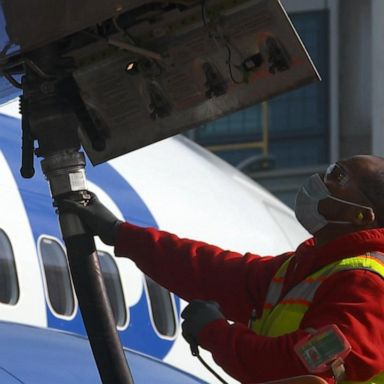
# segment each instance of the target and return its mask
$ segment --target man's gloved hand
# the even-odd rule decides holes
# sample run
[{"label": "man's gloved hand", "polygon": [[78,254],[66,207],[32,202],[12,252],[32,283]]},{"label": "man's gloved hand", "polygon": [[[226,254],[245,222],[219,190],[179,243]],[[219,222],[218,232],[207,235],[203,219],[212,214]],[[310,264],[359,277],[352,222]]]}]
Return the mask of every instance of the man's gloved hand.
[{"label": "man's gloved hand", "polygon": [[93,234],[99,236],[104,243],[108,245],[114,245],[118,228],[122,222],[110,211],[102,204],[94,193],[90,192],[91,198],[86,206],[81,203],[70,200],[63,200],[58,203],[58,208],[60,213],[70,212],[75,213],[79,216],[81,220],[92,233]]},{"label": "man's gloved hand", "polygon": [[225,319],[224,315],[221,313],[219,304],[214,301],[210,301],[194,300],[185,308],[181,314],[181,317],[185,320],[182,324],[182,334],[186,341],[192,346],[192,343],[197,346],[197,339],[198,335],[203,328],[209,323],[216,320],[221,319]]}]

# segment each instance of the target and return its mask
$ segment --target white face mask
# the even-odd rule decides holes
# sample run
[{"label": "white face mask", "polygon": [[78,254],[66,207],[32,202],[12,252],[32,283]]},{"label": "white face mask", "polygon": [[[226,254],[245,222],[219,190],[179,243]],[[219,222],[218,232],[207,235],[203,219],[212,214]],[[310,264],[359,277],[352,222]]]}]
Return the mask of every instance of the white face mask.
[{"label": "white face mask", "polygon": [[351,202],[331,196],[330,192],[318,174],[314,174],[308,178],[304,184],[300,188],[297,194],[295,204],[295,214],[297,219],[307,231],[313,234],[320,230],[329,223],[340,224],[352,224],[347,221],[336,221],[328,220],[318,212],[318,202],[326,198],[329,198],[343,203],[349,205],[372,210],[372,208]]}]

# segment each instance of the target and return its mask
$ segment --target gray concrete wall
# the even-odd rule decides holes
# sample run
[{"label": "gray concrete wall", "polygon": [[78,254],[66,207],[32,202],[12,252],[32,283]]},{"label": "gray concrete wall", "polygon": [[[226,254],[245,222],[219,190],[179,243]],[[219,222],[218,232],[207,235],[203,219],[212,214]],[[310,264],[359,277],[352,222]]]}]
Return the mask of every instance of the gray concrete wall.
[{"label": "gray concrete wall", "polygon": [[339,9],[339,84],[340,148],[340,157],[346,157],[362,153],[372,153],[371,131],[372,121],[372,69],[372,51],[371,46],[372,30],[371,26],[372,18],[371,0],[340,0]]},{"label": "gray concrete wall", "polygon": [[384,156],[384,0],[372,0],[372,81],[372,150],[373,154]]},{"label": "gray concrete wall", "polygon": [[281,0],[288,12],[297,12],[328,8],[330,12],[330,105],[331,162],[336,159],[364,153],[384,156],[384,0]]}]

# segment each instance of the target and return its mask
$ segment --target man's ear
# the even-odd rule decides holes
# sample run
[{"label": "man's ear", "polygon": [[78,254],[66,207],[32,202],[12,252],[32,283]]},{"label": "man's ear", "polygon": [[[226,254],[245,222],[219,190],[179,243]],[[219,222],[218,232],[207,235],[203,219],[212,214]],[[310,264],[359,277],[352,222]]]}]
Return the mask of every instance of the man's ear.
[{"label": "man's ear", "polygon": [[352,215],[352,219],[351,221],[354,225],[361,226],[366,226],[371,224],[375,221],[376,217],[374,212],[372,208],[366,207],[367,208],[359,207],[354,210],[355,212],[353,217]]}]

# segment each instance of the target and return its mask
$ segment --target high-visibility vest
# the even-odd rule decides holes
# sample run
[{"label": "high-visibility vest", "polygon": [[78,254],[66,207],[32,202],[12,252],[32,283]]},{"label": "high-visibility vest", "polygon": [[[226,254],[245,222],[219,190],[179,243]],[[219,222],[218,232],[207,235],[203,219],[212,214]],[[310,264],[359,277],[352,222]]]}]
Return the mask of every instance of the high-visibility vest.
[{"label": "high-visibility vest", "polygon": [[[266,336],[275,337],[293,332],[299,329],[302,318],[310,306],[317,290],[323,281],[335,273],[340,271],[362,269],[370,271],[379,275],[384,279],[384,254],[379,252],[369,252],[363,255],[342,259],[325,266],[304,279],[304,280],[291,289],[284,297],[280,298],[287,269],[290,262],[293,256],[284,262],[280,267],[271,281],[263,308],[262,316],[259,319],[251,320],[251,327],[257,334]],[[364,383],[384,383],[384,372]]]}]

